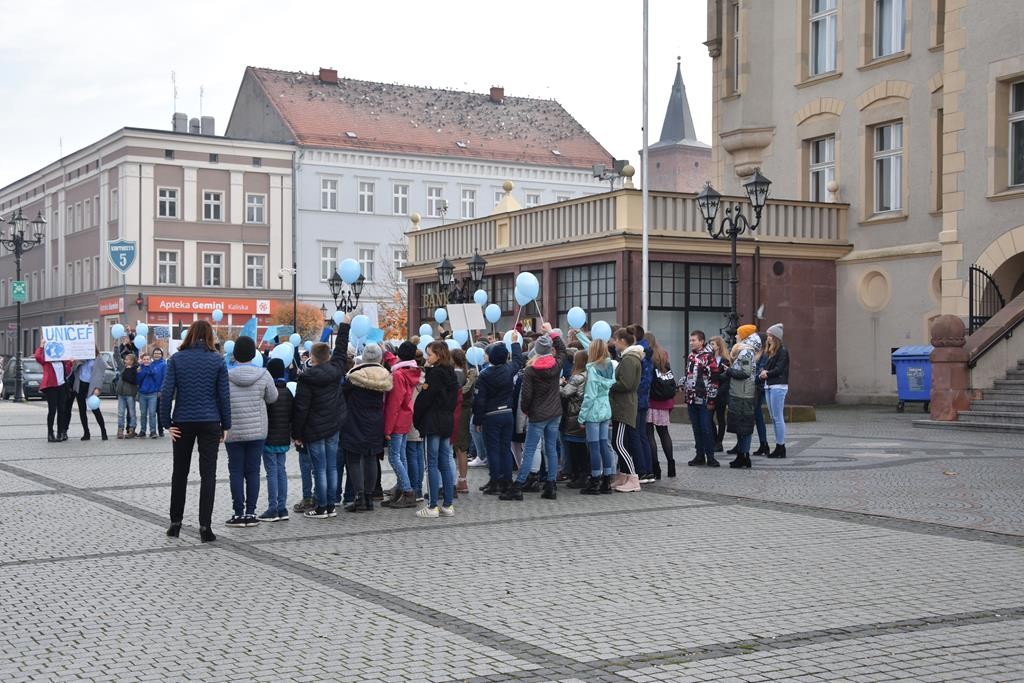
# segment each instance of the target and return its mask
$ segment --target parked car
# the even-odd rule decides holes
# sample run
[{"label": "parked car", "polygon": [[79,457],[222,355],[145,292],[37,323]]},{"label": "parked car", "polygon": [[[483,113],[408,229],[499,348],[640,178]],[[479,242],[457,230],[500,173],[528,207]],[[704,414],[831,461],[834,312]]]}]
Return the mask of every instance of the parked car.
[{"label": "parked car", "polygon": [[[43,374],[42,366],[32,357],[23,357],[22,365],[23,392],[26,399],[35,398],[42,398],[40,390]],[[11,358],[5,365],[3,373],[2,398],[6,401],[14,396],[16,381],[17,364]]]},{"label": "parked car", "polygon": [[102,351],[99,356],[103,359],[105,365],[104,374],[104,378],[101,393],[104,396],[114,396],[114,385],[118,372],[116,369],[114,353],[107,351]]}]

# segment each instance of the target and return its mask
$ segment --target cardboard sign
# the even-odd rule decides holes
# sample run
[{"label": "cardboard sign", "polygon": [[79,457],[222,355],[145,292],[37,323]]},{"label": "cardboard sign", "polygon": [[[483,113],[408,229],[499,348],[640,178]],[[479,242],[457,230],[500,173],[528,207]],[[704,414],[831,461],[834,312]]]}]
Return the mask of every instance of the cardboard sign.
[{"label": "cardboard sign", "polygon": [[95,330],[92,324],[75,324],[77,325],[47,326],[42,327],[44,346],[44,357],[47,362],[57,361],[86,360],[96,358],[96,347]]},{"label": "cardboard sign", "polygon": [[487,324],[484,319],[482,307],[475,304],[451,304],[447,307],[448,321],[452,330],[483,330],[487,329]]}]

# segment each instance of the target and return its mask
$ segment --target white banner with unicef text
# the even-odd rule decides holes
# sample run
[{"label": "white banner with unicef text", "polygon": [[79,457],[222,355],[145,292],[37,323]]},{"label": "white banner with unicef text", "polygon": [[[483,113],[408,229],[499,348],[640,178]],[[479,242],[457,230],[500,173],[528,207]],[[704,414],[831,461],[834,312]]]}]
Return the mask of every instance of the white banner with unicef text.
[{"label": "white banner with unicef text", "polygon": [[44,356],[46,361],[64,361],[93,359],[96,355],[96,346],[95,331],[92,324],[73,324],[75,325],[46,326],[42,328],[44,347]]}]

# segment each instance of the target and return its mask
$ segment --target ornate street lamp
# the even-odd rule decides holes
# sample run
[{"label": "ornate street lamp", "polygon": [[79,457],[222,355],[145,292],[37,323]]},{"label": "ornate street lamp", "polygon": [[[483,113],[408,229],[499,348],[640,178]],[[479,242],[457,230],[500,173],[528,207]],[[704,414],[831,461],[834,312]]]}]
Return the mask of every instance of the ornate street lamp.
[{"label": "ornate street lamp", "polygon": [[754,214],[754,220],[752,224],[738,207],[728,206],[725,211],[725,215],[716,227],[715,223],[721,201],[721,194],[715,191],[708,182],[697,197],[698,205],[710,236],[714,239],[729,238],[731,251],[731,268],[730,272],[731,302],[725,332],[730,345],[734,343],[739,321],[737,309],[737,237],[748,231],[753,232],[758,228],[764,207],[770,191],[771,181],[762,175],[758,167],[744,186]]},{"label": "ornate street lamp", "polygon": [[[45,241],[45,230],[46,222],[40,210],[35,220],[31,221],[32,233],[32,238],[25,238],[25,229],[29,223],[20,208],[6,220],[10,228],[10,237],[0,237],[0,244],[14,253],[16,268],[16,280],[21,282],[21,260],[24,253]],[[22,358],[24,351],[23,346],[21,301],[19,299],[16,303],[16,367],[14,401],[19,402],[24,401],[23,390],[23,367]],[[0,217],[0,227],[4,221]]]},{"label": "ornate street lamp", "polygon": [[349,291],[345,291],[345,283],[336,271],[328,280],[328,285],[337,309],[348,314],[355,310],[357,306],[362,293],[365,281],[365,277],[362,275],[351,285]]},{"label": "ornate street lamp", "polygon": [[451,303],[469,303],[472,299],[473,295],[482,285],[486,268],[487,262],[476,250],[467,263],[469,275],[458,281],[454,274],[455,268],[451,262],[444,256],[436,268],[438,278],[439,292],[445,295],[447,300]]}]

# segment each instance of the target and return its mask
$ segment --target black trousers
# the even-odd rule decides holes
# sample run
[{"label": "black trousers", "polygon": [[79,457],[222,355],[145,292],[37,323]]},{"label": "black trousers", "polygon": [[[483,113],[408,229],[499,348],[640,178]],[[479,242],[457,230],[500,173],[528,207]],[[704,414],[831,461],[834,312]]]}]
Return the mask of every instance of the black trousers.
[{"label": "black trousers", "polygon": [[47,415],[47,424],[48,432],[54,432],[55,421],[59,432],[65,432],[70,421],[70,405],[68,401],[68,386],[65,384],[60,386],[47,388],[41,391],[46,399],[48,408]]},{"label": "black trousers", "polygon": [[[82,425],[84,435],[89,435],[90,432],[87,413],[89,412],[86,403],[88,396],[88,392],[86,388],[84,391],[77,392],[72,392],[69,402],[69,407],[68,416],[70,422],[70,408],[72,400],[77,402],[80,420]],[[92,411],[97,423],[101,430],[101,434],[106,435],[105,422],[100,408]]]},{"label": "black trousers", "polygon": [[346,458],[347,476],[352,483],[352,487],[355,494],[355,501],[359,503],[363,502],[359,495],[368,496],[372,494],[377,480],[376,456],[368,452],[346,451]]},{"label": "black trousers", "polygon": [[193,450],[198,442],[200,482],[199,513],[199,523],[201,527],[211,527],[216,485],[216,477],[218,450],[222,432],[220,422],[187,422],[173,424],[181,430],[181,437],[173,443],[173,465],[171,486],[170,519],[172,523],[181,523],[183,518],[188,478],[190,470]]},{"label": "black trousers", "polygon": [[727,396],[726,398],[717,400],[713,414],[715,431],[716,445],[721,445],[726,431],[727,421],[726,423],[727,403]]}]

